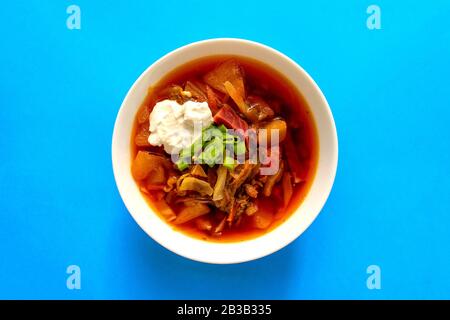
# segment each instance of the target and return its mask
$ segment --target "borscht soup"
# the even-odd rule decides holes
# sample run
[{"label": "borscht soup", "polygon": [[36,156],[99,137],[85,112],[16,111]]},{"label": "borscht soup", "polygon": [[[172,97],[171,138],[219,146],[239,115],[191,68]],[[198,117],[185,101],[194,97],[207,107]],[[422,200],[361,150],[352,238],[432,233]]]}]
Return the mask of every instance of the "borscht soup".
[{"label": "borscht soup", "polygon": [[131,139],[132,157],[131,172],[143,196],[154,211],[175,229],[190,236],[207,241],[226,242],[247,240],[269,232],[285,221],[301,204],[313,182],[318,160],[318,138],[312,113],[302,95],[288,79],[268,65],[252,59],[238,56],[213,56],[192,61],[170,72],[155,85],[150,87],[146,96],[136,115]]}]

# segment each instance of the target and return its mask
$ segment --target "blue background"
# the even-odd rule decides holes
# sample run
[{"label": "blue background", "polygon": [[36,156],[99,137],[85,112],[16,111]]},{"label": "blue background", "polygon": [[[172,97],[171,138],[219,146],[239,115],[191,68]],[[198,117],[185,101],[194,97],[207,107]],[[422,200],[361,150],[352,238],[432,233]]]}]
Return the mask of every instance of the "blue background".
[{"label": "blue background", "polygon": [[[139,298],[252,298],[289,299],[344,298],[358,299],[403,298],[450,298],[450,199],[450,96],[449,92],[450,48],[449,1],[279,1],[274,2],[250,1],[120,1],[70,1],[7,1],[0,8],[0,298]],[[159,246],[142,231],[127,212],[117,191],[112,172],[110,151],[113,126],[118,109],[128,89],[143,70],[162,55],[187,43],[212,37],[240,37],[265,43],[289,55],[309,72],[325,93],[336,120],[340,145],[338,173],[330,198],[317,220],[299,239],[276,254],[246,264],[223,266],[202,264],[181,258]],[[366,26],[366,8],[374,2],[382,9],[382,30],[370,31]],[[66,267],[72,264],[80,265],[82,272],[82,290],[67,290],[66,285]],[[66,7],[71,4],[80,5],[82,14],[81,30],[66,29]],[[366,268],[373,264],[380,265],[382,274],[382,290],[368,290]]]}]

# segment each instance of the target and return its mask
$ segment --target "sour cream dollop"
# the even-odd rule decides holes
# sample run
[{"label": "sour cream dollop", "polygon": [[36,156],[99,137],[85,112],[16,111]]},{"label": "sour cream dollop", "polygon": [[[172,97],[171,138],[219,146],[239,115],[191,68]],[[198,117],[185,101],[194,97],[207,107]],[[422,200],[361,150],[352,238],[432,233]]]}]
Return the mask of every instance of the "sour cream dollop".
[{"label": "sour cream dollop", "polygon": [[148,140],[151,145],[156,146],[164,146],[164,150],[170,154],[178,153],[182,149],[190,146],[195,140],[201,136],[201,130],[210,125],[213,121],[212,114],[207,102],[202,102],[188,101],[182,104],[172,100],[164,100],[156,103],[149,117],[150,126],[149,128],[150,134]]}]

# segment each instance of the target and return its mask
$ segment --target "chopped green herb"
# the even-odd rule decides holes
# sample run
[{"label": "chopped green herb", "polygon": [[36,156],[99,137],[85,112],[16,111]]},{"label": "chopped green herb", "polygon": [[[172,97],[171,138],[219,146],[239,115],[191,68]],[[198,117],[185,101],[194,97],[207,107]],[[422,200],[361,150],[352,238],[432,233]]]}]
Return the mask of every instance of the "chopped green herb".
[{"label": "chopped green herb", "polygon": [[200,138],[195,141],[190,147],[181,150],[178,161],[176,162],[177,168],[181,171],[185,170],[192,163],[192,159],[196,163],[209,165],[210,167],[223,162],[224,166],[230,169],[234,168],[236,162],[233,157],[226,152],[228,150],[239,156],[245,154],[246,148],[244,140],[239,136],[229,133],[227,129],[224,125],[217,126],[211,125],[203,130]]}]

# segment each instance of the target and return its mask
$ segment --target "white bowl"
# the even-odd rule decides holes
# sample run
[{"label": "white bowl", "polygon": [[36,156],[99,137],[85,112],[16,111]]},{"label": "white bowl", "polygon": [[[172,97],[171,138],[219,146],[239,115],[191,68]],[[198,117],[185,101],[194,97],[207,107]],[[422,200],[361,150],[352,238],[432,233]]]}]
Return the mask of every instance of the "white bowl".
[{"label": "white bowl", "polygon": [[[172,51],[147,68],[135,82],[127,94],[118,113],[115,124],[112,143],[112,160],[115,179],[121,196],[130,213],[142,229],[152,238],[166,248],[184,257],[202,262],[222,264],[237,263],[253,260],[270,254],[284,247],[301,235],[316,218],[326,201],[333,184],[337,167],[338,151],[337,135],[333,117],[326,99],[313,79],[295,62],[283,54],[267,46],[254,42],[238,39],[213,39],[193,43]],[[288,219],[268,233],[254,239],[238,242],[224,243],[208,242],[193,238],[175,230],[152,210],[144,199],[131,175],[131,164],[130,145],[132,128],[136,112],[146,96],[148,87],[156,83],[165,75],[177,67],[195,59],[207,56],[228,54],[253,58],[271,66],[280,72],[292,82],[302,94],[311,109],[318,133],[319,155],[316,175],[308,193],[302,203]]]}]

